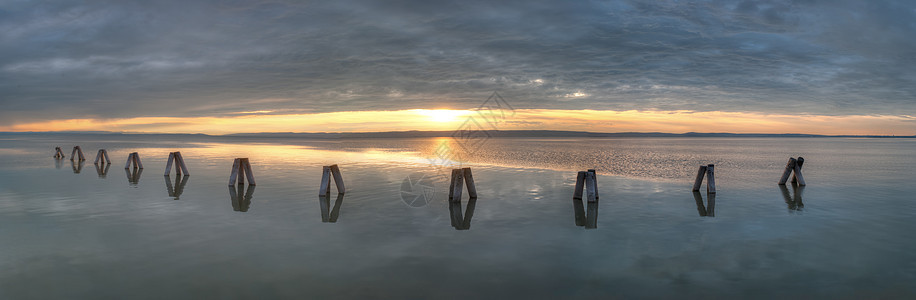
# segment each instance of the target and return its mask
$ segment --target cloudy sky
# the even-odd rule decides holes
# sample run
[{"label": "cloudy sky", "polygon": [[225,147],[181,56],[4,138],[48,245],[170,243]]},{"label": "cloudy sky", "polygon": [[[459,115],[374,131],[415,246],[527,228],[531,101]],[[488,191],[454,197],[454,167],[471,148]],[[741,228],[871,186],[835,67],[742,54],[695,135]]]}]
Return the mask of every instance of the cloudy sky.
[{"label": "cloudy sky", "polygon": [[46,1],[0,0],[0,131],[104,130],[138,132],[193,132],[216,133],[274,131],[312,132],[331,131],[442,130],[456,127],[495,90],[517,111],[500,129],[551,129],[614,132],[627,131],[897,134],[916,135],[916,1],[542,1],[287,1]]}]

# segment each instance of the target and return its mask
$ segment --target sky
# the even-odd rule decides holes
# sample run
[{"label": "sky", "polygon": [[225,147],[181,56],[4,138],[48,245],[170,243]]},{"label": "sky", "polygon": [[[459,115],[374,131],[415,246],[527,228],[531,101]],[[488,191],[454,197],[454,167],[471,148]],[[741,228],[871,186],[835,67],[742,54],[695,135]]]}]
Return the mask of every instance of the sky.
[{"label": "sky", "polygon": [[0,0],[0,131],[71,131],[75,130],[225,134],[243,132],[330,132],[456,129],[475,115],[474,111],[496,91],[512,109],[512,114],[497,129],[573,130],[603,132],[716,132],[916,135],[916,1],[317,1],[52,1]]}]

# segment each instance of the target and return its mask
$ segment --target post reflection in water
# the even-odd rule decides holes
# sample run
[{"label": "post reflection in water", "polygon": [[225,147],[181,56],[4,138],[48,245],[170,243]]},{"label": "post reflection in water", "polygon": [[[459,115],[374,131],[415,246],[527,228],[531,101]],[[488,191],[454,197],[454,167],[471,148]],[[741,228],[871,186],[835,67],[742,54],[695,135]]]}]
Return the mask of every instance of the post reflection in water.
[{"label": "post reflection in water", "polygon": [[[235,187],[231,186],[227,187],[229,188],[230,197],[232,205],[234,211],[247,212],[249,209],[253,195],[256,185],[247,185],[247,192],[245,188],[246,185],[239,184]],[[244,195],[240,198],[239,195]]]},{"label": "post reflection in water", "polygon": [[74,161],[76,160],[71,160],[71,164],[72,168],[74,174],[78,174],[81,172],[82,168],[85,163],[86,162],[81,160],[78,162]]},{"label": "post reflection in water", "polygon": [[457,230],[466,230],[470,229],[471,221],[475,209],[477,198],[469,198],[467,205],[463,213],[461,207],[461,201],[449,201],[449,208],[451,219],[451,225]]},{"label": "post reflection in water", "polygon": [[170,175],[164,175],[164,178],[166,185],[169,197],[174,197],[174,200],[180,200],[179,198],[189,180],[189,175],[180,176],[176,176],[174,187],[174,189],[172,184]]},{"label": "post reflection in water", "polygon": [[701,193],[698,191],[694,191],[693,194],[697,207],[698,212],[700,216],[711,217],[715,217],[715,201],[716,194],[712,193],[707,194],[708,200],[707,198],[707,203],[704,207],[704,202]]},{"label": "post reflection in water", "polygon": [[106,178],[109,170],[111,166],[111,164],[104,164],[104,166],[103,166],[99,164],[94,164],[96,170],[99,177],[100,178]]},{"label": "post reflection in water", "polygon": [[804,207],[804,203],[802,201],[802,196],[805,186],[800,186],[795,183],[792,184],[794,195],[790,195],[790,193],[786,185],[778,185],[781,191],[788,208],[789,212],[802,211]]},{"label": "post reflection in water", "polygon": [[583,200],[578,198],[573,198],[574,213],[576,226],[583,226],[587,229],[593,229],[597,228],[598,205],[598,201],[591,202],[587,202],[587,206],[583,204]]},{"label": "post reflection in water", "polygon": [[326,193],[325,195],[320,195],[319,200],[321,211],[321,217],[323,223],[336,223],[339,216],[340,208],[342,204],[345,194],[341,193],[338,193],[333,208],[330,208],[330,193]]},{"label": "post reflection in water", "polygon": [[60,169],[62,168],[64,159],[62,158],[55,158],[55,165],[56,169]]},{"label": "post reflection in water", "polygon": [[128,181],[130,185],[136,185],[138,184],[143,171],[143,169],[139,168],[133,168],[132,170],[130,169],[125,169],[125,171]]}]

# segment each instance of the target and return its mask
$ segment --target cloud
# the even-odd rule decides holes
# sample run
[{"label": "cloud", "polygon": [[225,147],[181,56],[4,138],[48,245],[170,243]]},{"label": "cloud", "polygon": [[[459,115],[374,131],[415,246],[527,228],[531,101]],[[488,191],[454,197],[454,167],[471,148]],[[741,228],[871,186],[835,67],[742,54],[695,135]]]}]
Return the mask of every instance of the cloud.
[{"label": "cloud", "polygon": [[[497,89],[517,109],[680,110],[832,115],[912,115],[916,107],[916,33],[916,4],[908,1],[638,1],[579,2],[557,1],[466,1],[444,2],[418,1],[344,1],[305,3],[280,1],[249,3],[218,1],[119,1],[113,2],[11,1],[0,4],[0,126],[56,119],[221,116],[241,111],[314,112],[453,108],[472,109]],[[262,99],[284,99],[265,103]]]}]

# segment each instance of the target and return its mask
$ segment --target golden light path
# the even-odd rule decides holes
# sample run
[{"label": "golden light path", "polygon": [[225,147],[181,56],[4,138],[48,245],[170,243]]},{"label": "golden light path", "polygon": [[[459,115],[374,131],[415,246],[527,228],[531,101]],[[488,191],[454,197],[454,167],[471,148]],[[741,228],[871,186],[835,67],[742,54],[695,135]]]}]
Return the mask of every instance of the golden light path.
[{"label": "golden light path", "polygon": [[[495,126],[500,130],[562,130],[604,132],[667,132],[672,133],[697,132],[766,133],[793,133],[839,135],[916,135],[916,117],[908,115],[854,115],[838,116],[816,115],[792,115],[740,112],[650,111],[571,110],[516,109],[515,114]],[[467,110],[431,109],[412,109],[391,111],[355,111],[303,114],[264,114],[269,111],[242,112],[238,115],[218,117],[144,117],[120,119],[64,119],[0,126],[0,131],[24,132],[29,131],[109,131],[147,133],[194,133],[217,134],[265,132],[358,132],[424,130],[455,130],[469,118],[477,117],[476,112]]]}]

